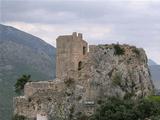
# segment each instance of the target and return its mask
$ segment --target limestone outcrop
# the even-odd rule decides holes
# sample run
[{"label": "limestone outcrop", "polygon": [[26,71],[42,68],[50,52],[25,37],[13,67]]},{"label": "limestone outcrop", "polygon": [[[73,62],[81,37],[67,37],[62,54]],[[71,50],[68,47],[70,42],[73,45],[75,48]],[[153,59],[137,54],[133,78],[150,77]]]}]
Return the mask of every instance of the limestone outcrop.
[{"label": "limestone outcrop", "polygon": [[[24,93],[26,94],[22,97],[18,97],[14,98],[14,114],[22,115],[30,119],[42,118],[50,120],[84,120],[93,113],[102,100],[106,99],[112,96],[120,97],[122,99],[136,99],[148,96],[152,94],[154,89],[151,79],[150,72],[148,68],[147,61],[147,57],[144,50],[140,48],[136,48],[135,46],[124,45],[114,44],[109,45],[89,45],[89,52],[82,56],[77,59],[72,60],[74,66],[73,69],[68,69],[65,73],[64,71],[57,75],[60,77],[55,80],[51,81],[39,82],[31,82],[26,84]],[[64,60],[68,66],[64,68],[69,68],[69,64]],[[79,52],[78,56],[79,55],[84,53]],[[82,50],[83,52],[83,46],[81,46]],[[67,57],[68,53],[64,55]],[[76,56],[74,53],[74,59]],[[57,62],[62,62],[61,60]]]}]

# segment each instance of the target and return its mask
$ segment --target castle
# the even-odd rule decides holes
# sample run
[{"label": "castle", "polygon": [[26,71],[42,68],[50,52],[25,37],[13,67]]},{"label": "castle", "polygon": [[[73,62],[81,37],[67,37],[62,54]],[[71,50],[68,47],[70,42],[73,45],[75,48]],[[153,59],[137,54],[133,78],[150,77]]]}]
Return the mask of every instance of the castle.
[{"label": "castle", "polygon": [[56,41],[57,45],[56,56],[56,78],[62,78],[63,76],[63,75],[72,70],[75,71],[79,70],[81,69],[82,61],[85,57],[88,51],[88,43],[85,41],[84,41],[81,33],[78,33],[78,37],[76,32],[75,32],[71,35],[59,36]]},{"label": "castle", "polygon": [[56,59],[56,79],[51,81],[30,82],[25,85],[24,92],[24,96],[14,97],[14,115],[23,116],[30,120],[78,120],[86,118],[94,113],[95,109],[99,106],[99,101],[108,97],[113,96],[119,96],[122,98],[127,96],[127,94],[132,94],[133,99],[150,95],[153,91],[153,86],[147,63],[147,59],[144,49],[139,49],[133,46],[125,45],[118,45],[119,49],[123,49],[124,52],[120,54],[116,53],[116,44],[108,45],[90,45],[88,49],[88,43],[83,39],[82,34],[74,32],[72,35],[59,36],[56,41],[57,42]]}]

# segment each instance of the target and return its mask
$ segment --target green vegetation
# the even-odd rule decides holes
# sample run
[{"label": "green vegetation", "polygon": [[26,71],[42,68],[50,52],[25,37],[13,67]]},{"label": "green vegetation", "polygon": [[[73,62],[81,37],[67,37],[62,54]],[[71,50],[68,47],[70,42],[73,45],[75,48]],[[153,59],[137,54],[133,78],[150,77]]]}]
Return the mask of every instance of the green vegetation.
[{"label": "green vegetation", "polygon": [[114,47],[115,51],[114,54],[117,55],[124,55],[125,51],[124,48],[122,48],[119,44],[115,44]]},{"label": "green vegetation", "polygon": [[131,50],[138,56],[140,55],[140,51],[135,47]]},{"label": "green vegetation", "polygon": [[134,95],[134,93],[131,93],[127,92],[124,97],[125,100],[127,100],[131,99]]},{"label": "green vegetation", "polygon": [[78,120],[88,120],[88,116],[82,114],[82,115],[78,117]]},{"label": "green vegetation", "polygon": [[148,99],[151,101],[156,102],[160,102],[160,96],[150,96]]},{"label": "green vegetation", "polygon": [[19,94],[22,93],[23,90],[25,85],[27,82],[31,82],[31,79],[30,81],[31,76],[29,75],[23,75],[18,79],[17,80],[17,81],[15,85],[15,92]]},{"label": "green vegetation", "polygon": [[65,85],[69,87],[70,86],[74,83],[74,79],[73,78],[69,78],[64,81]]},{"label": "green vegetation", "polygon": [[115,86],[121,86],[122,78],[122,77],[121,73],[117,73],[113,76],[112,80],[112,84]]},{"label": "green vegetation", "polygon": [[147,99],[143,99],[135,101],[129,100],[122,100],[118,98],[111,98],[107,100],[102,104],[100,106],[96,111],[95,114],[91,116],[90,120],[146,120],[147,118],[153,120],[159,120],[160,116],[160,102],[151,101]]},{"label": "green vegetation", "polygon": [[27,120],[27,118],[26,117],[22,115],[16,115],[18,114],[14,115],[15,116],[11,119],[14,120]]}]

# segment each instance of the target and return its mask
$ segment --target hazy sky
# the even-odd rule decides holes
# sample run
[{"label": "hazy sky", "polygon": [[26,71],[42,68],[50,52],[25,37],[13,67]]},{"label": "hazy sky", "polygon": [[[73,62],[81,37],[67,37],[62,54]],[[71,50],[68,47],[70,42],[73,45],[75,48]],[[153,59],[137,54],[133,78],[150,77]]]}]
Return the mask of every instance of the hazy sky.
[{"label": "hazy sky", "polygon": [[1,14],[0,23],[12,26],[37,36],[41,38],[47,42],[55,46],[55,40],[58,35],[66,34],[70,34],[74,31],[80,32],[84,34],[84,38],[91,44],[100,44],[104,43],[106,44],[119,42],[120,43],[125,43],[135,45],[138,47],[142,47],[146,50],[148,57],[160,64],[160,0],[0,0],[0,16]]}]

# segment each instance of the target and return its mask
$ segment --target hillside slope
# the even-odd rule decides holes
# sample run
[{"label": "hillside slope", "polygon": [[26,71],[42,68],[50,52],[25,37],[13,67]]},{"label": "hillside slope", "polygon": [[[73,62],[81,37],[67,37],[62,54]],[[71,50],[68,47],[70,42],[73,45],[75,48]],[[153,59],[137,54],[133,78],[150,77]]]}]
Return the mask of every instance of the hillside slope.
[{"label": "hillside slope", "polygon": [[151,72],[153,83],[154,81],[155,88],[160,89],[160,65],[153,65],[149,66]]},{"label": "hillside slope", "polygon": [[12,27],[8,26],[0,25],[0,120],[10,120],[11,117],[12,99],[14,95],[14,86],[16,79],[22,75],[23,74],[29,74],[31,75],[33,80],[45,80],[54,79],[55,75],[55,48],[42,40],[41,39],[29,34]]}]

